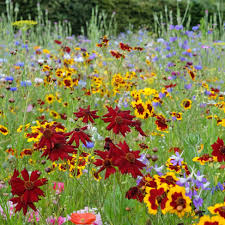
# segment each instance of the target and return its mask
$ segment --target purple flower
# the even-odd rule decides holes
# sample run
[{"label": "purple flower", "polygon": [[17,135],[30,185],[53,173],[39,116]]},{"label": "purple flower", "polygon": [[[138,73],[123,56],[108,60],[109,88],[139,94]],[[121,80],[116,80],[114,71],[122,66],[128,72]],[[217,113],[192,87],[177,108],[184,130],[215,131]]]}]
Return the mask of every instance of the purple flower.
[{"label": "purple flower", "polygon": [[201,70],[202,68],[202,66],[201,65],[197,65],[193,67],[197,70]]},{"label": "purple flower", "polygon": [[176,25],[175,28],[177,30],[182,30],[183,29],[183,25]]},{"label": "purple flower", "polygon": [[15,92],[13,91],[17,91],[17,87],[10,87],[10,91]]},{"label": "purple flower", "polygon": [[184,88],[188,90],[191,89],[192,85],[191,83],[189,84],[184,85]]},{"label": "purple flower", "polygon": [[199,28],[199,26],[193,26],[192,29],[193,31],[197,31]]}]

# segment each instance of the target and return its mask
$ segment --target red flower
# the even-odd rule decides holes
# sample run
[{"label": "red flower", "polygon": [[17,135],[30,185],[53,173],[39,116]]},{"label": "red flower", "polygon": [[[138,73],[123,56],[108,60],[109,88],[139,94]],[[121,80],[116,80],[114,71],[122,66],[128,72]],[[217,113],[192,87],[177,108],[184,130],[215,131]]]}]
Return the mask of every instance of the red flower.
[{"label": "red flower", "polygon": [[119,157],[116,159],[115,163],[119,168],[122,174],[129,173],[134,177],[132,178],[137,178],[137,176],[142,176],[142,173],[140,172],[146,165],[142,163],[142,162],[138,160],[140,151],[131,151],[130,152],[129,147],[125,141],[124,142],[117,145],[120,147]]},{"label": "red flower", "polygon": [[24,195],[21,196],[17,197],[14,197],[9,200],[14,203],[12,204],[17,204],[15,208],[17,210],[14,212],[21,211],[19,210],[23,209],[23,214],[26,215],[28,206],[34,210],[34,211],[38,211],[37,210],[34,204],[32,203],[34,202],[27,202],[27,204],[24,200]]},{"label": "red flower", "polygon": [[103,119],[104,122],[110,122],[106,129],[109,130],[113,129],[113,131],[116,135],[117,134],[120,132],[124,137],[126,133],[131,131],[129,127],[133,125],[133,121],[132,120],[135,116],[130,115],[130,111],[121,111],[116,105],[116,107],[114,110],[112,107],[108,107],[107,105],[108,113],[103,116],[104,117],[108,117]]},{"label": "red flower", "polygon": [[114,149],[112,151],[112,149],[108,151],[95,151],[95,154],[101,157],[103,159],[98,159],[92,164],[95,164],[97,166],[101,166],[101,167],[97,173],[99,173],[104,170],[106,169],[105,178],[106,180],[112,173],[113,175],[116,171],[115,166],[115,160],[114,162],[115,155],[115,151],[118,151]]},{"label": "red flower", "polygon": [[111,50],[110,52],[112,56],[118,59],[122,57],[123,58],[125,58],[125,56],[117,51],[115,51]]},{"label": "red flower", "polygon": [[65,159],[69,159],[69,155],[67,154],[72,153],[76,152],[75,151],[74,146],[68,145],[66,144],[66,140],[65,143],[55,143],[54,147],[50,149],[48,149],[48,148],[44,150],[44,152],[41,157],[48,155],[48,159],[52,160],[50,161],[55,161],[59,159],[60,157],[63,161]]},{"label": "red flower", "polygon": [[65,46],[63,49],[63,51],[68,53],[69,54],[71,50],[68,46]]},{"label": "red flower", "polygon": [[142,202],[144,197],[144,193],[145,194],[140,188],[135,186],[136,187],[131,187],[127,192],[125,197],[129,199],[135,199],[139,201],[140,202]]},{"label": "red flower", "polygon": [[88,123],[89,120],[92,123],[94,123],[94,120],[92,120],[100,117],[96,115],[96,112],[98,111],[90,111],[90,104],[87,109],[79,108],[80,111],[76,113],[73,113],[79,118],[83,117],[83,118],[82,122],[87,123]]},{"label": "red flower", "polygon": [[143,136],[147,136],[144,132],[141,127],[141,121],[139,120],[133,121],[133,123],[134,124],[130,125],[135,127],[135,131],[136,130]]},{"label": "red flower", "polygon": [[90,135],[89,135],[84,132],[83,131],[87,129],[87,126],[80,128],[75,128],[73,131],[66,134],[67,135],[69,136],[72,135],[69,141],[68,140],[68,144],[72,144],[75,139],[76,145],[75,147],[77,147],[75,148],[79,147],[79,141],[81,141],[86,147],[86,141],[89,142],[91,142]]},{"label": "red flower", "polygon": [[62,43],[62,42],[58,40],[54,40],[55,43],[59,45],[63,44]]},{"label": "red flower", "polygon": [[18,195],[18,197],[15,197],[9,200],[15,203],[13,204],[17,203],[16,210],[17,211],[21,210],[23,207],[23,211],[25,215],[27,211],[27,206],[31,207],[34,210],[36,210],[35,205],[34,207],[33,202],[37,202],[39,200],[39,196],[45,196],[44,193],[39,187],[47,183],[47,179],[46,178],[38,179],[40,175],[40,172],[36,170],[32,172],[30,178],[28,172],[25,168],[21,173],[23,179],[19,178],[19,171],[15,169],[12,177],[9,182],[11,186],[12,190],[11,191],[13,195]]},{"label": "red flower", "polygon": [[220,162],[225,161],[225,147],[224,143],[222,139],[218,138],[217,141],[218,142],[216,142],[212,145],[211,146],[213,150],[212,155],[216,157],[217,157],[218,162]]},{"label": "red flower", "polygon": [[132,47],[127,44],[121,43],[119,43],[119,47],[123,50],[125,51],[126,50],[130,52],[132,49]]},{"label": "red flower", "polygon": [[168,129],[168,125],[166,124],[166,120],[162,115],[158,115],[156,116],[157,120],[155,122],[156,126],[157,124],[157,129],[161,131],[164,131]]},{"label": "red flower", "polygon": [[57,143],[64,143],[66,139],[66,135],[65,134],[61,132],[57,132],[55,131],[55,127],[50,127],[40,131],[44,134],[43,135],[40,140],[38,144],[38,149],[42,148],[46,146],[48,150],[49,149],[54,148],[54,145]]}]

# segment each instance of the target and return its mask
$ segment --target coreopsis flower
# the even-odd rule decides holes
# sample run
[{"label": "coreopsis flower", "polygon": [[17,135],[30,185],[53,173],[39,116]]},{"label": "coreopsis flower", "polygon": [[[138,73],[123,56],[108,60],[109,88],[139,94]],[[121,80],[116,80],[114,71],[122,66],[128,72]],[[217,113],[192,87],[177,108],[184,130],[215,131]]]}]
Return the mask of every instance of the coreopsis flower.
[{"label": "coreopsis flower", "polygon": [[162,176],[155,175],[154,177],[158,187],[162,187],[166,190],[170,190],[169,189],[176,186],[176,181],[177,183],[178,179],[173,172],[169,172],[164,175]]},{"label": "coreopsis flower", "polygon": [[219,216],[224,218],[225,221],[225,202],[221,203],[219,203],[213,206],[208,207],[208,210],[213,214],[217,214]]},{"label": "coreopsis flower", "polygon": [[157,124],[157,129],[160,131],[166,131],[168,128],[168,126],[166,122],[167,122],[164,116],[162,115],[156,115],[156,119],[157,119],[155,122],[156,126]]},{"label": "coreopsis flower", "polygon": [[147,165],[143,164],[140,160],[138,160],[140,157],[140,151],[130,151],[129,147],[125,141],[123,142],[125,143],[120,142],[118,145],[118,146],[120,149],[119,153],[119,157],[116,159],[115,163],[118,167],[121,173],[124,174],[130,173],[133,177],[133,178],[137,178],[137,176],[142,176],[142,174],[140,170],[141,170]]},{"label": "coreopsis flower", "polygon": [[83,118],[82,122],[87,123],[88,123],[89,120],[92,123],[94,123],[94,119],[98,118],[100,117],[96,115],[97,110],[93,111],[90,111],[90,105],[87,105],[89,106],[85,109],[80,107],[79,110],[79,112],[75,113],[74,114],[79,118]]},{"label": "coreopsis flower", "polygon": [[105,178],[106,180],[112,173],[113,175],[116,171],[115,166],[116,168],[115,162],[115,158],[119,157],[119,149],[117,148],[110,148],[110,150],[108,151],[101,151],[97,150],[96,149],[95,154],[101,157],[103,159],[96,159],[96,160],[93,164],[97,166],[101,166],[97,173],[99,173],[104,170],[106,169]]},{"label": "coreopsis flower", "polygon": [[10,183],[12,189],[11,192],[13,195],[17,195],[17,196],[10,199],[14,204],[18,204],[16,206],[16,211],[20,211],[23,207],[23,210],[24,216],[27,212],[27,206],[31,207],[36,212],[36,208],[33,203],[39,201],[39,196],[45,196],[44,193],[39,187],[47,183],[47,179],[46,178],[38,179],[40,176],[40,172],[36,170],[32,172],[30,176],[29,176],[28,172],[25,168],[21,173],[23,179],[19,178],[19,171],[15,169],[12,177],[9,182],[9,185]]},{"label": "coreopsis flower", "polygon": [[192,101],[189,99],[184,99],[181,104],[182,107],[186,110],[190,109],[192,104]]},{"label": "coreopsis flower", "polygon": [[126,193],[125,198],[130,199],[135,199],[139,201],[140,202],[142,202],[144,198],[144,194],[145,194],[142,189],[138,188],[140,187],[134,186],[136,187],[131,187]]},{"label": "coreopsis flower", "polygon": [[147,137],[147,136],[144,132],[141,127],[141,121],[140,120],[137,120],[133,121],[133,122],[131,126],[135,127],[135,131],[136,130],[143,136]]},{"label": "coreopsis flower", "polygon": [[6,136],[9,132],[7,128],[8,127],[6,127],[2,125],[0,125],[0,133]]},{"label": "coreopsis flower", "polygon": [[151,214],[155,215],[158,211],[158,208],[159,204],[161,206],[161,210],[164,210],[165,208],[166,201],[168,200],[166,196],[166,194],[164,188],[151,188],[147,187],[146,190],[147,193],[144,198],[144,201],[148,208],[148,212]]},{"label": "coreopsis flower", "polygon": [[211,146],[213,150],[212,155],[216,157],[218,162],[220,162],[225,161],[225,147],[224,143],[222,139],[218,138],[217,141],[218,142],[216,142],[212,145]]},{"label": "coreopsis flower", "polygon": [[198,224],[196,225],[223,225],[225,224],[225,220],[221,217],[219,216],[215,216],[211,217],[207,215],[205,215],[201,217]]},{"label": "coreopsis flower", "polygon": [[122,50],[130,52],[132,49],[132,47],[127,44],[121,43],[119,43],[120,50],[121,48]]},{"label": "coreopsis flower", "polygon": [[76,128],[71,132],[65,134],[69,136],[72,135],[69,140],[68,143],[68,144],[72,144],[73,142],[74,140],[76,144],[75,148],[79,147],[80,140],[86,147],[86,143],[89,142],[91,142],[90,135],[85,133],[84,130],[88,129],[87,128],[87,126],[80,128]]},{"label": "coreopsis flower", "polygon": [[176,186],[172,188],[171,188],[168,193],[167,196],[168,199],[166,203],[165,208],[166,209],[162,210],[163,214],[167,213],[167,212],[176,214],[177,215],[180,217],[183,217],[186,213],[190,213],[192,209],[191,206],[191,199],[185,195],[185,189],[184,187]]},{"label": "coreopsis flower", "polygon": [[56,127],[54,126],[50,126],[52,127],[48,127],[44,129],[42,129],[40,130],[42,134],[42,136],[38,144],[37,143],[37,148],[40,149],[44,147],[48,148],[46,149],[50,149],[54,148],[55,144],[58,143],[56,144],[63,143],[61,144],[65,143],[66,139],[66,135],[62,132],[56,132]]},{"label": "coreopsis flower", "polygon": [[197,162],[198,162],[202,165],[205,165],[206,162],[212,162],[216,161],[216,157],[211,156],[208,154],[203,154],[202,156],[198,157],[194,157],[192,160],[192,161]]},{"label": "coreopsis flower", "polygon": [[122,57],[123,58],[125,58],[125,56],[117,51],[111,50],[110,52],[112,56],[118,59]]},{"label": "coreopsis flower", "polygon": [[107,118],[103,118],[103,121],[106,122],[110,122],[106,129],[109,130],[113,129],[113,131],[115,134],[119,134],[120,132],[124,137],[126,133],[131,131],[129,126],[132,126],[133,122],[132,120],[135,116],[130,115],[130,111],[121,111],[116,105],[116,107],[114,110],[112,107],[108,107],[107,105],[108,113],[102,116]]},{"label": "coreopsis flower", "polygon": [[74,153],[75,151],[74,146],[71,145],[66,143],[66,139],[64,142],[55,143],[54,146],[54,147],[44,149],[44,151],[41,157],[47,156],[51,161],[55,161],[59,160],[59,157],[61,160],[68,159],[69,157],[69,153]]}]

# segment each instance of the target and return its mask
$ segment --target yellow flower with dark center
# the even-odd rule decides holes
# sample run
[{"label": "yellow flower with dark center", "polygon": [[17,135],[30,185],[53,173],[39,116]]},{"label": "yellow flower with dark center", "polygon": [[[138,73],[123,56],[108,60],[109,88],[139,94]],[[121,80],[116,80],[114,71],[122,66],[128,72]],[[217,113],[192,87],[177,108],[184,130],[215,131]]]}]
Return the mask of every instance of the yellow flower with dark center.
[{"label": "yellow flower with dark center", "polygon": [[216,214],[221,217],[225,220],[225,202],[221,203],[219,203],[213,206],[208,207],[208,209],[212,214]]},{"label": "yellow flower with dark center", "polygon": [[60,117],[59,113],[58,113],[55,111],[51,110],[49,113],[53,118],[58,119]]},{"label": "yellow flower with dark center", "polygon": [[174,214],[179,215],[177,216],[182,217],[186,214],[190,213],[192,210],[191,203],[191,199],[187,196],[185,194],[185,188],[177,185],[170,189],[167,195],[168,201],[166,202],[166,206],[164,210],[162,210],[163,215],[164,214],[168,212]]},{"label": "yellow flower with dark center", "polygon": [[224,225],[225,223],[225,221],[222,217],[216,216],[211,217],[207,215],[205,215],[201,217],[198,224],[196,225]]},{"label": "yellow flower with dark center", "polygon": [[136,102],[131,102],[131,103],[135,110],[135,116],[138,118],[144,119],[146,116],[147,110],[146,105],[141,101],[143,100],[139,100]]},{"label": "yellow flower with dark center", "polygon": [[46,96],[45,99],[48,104],[52,104],[54,101],[55,100],[55,96],[51,94],[50,94]]},{"label": "yellow flower with dark center", "polygon": [[181,104],[182,107],[186,110],[190,109],[192,105],[192,101],[189,99],[184,99]]},{"label": "yellow flower with dark center", "polygon": [[43,65],[43,70],[42,68],[43,72],[50,71],[50,67],[47,65]]},{"label": "yellow flower with dark center", "polygon": [[178,120],[182,120],[182,113],[180,113],[172,112],[172,117],[174,117]]},{"label": "yellow flower with dark center", "polygon": [[154,178],[157,184],[157,187],[161,187],[165,189],[165,190],[169,190],[171,188],[176,186],[176,181],[177,183],[178,179],[173,172],[167,172],[166,174],[162,176],[156,175],[155,174]]},{"label": "yellow flower with dark center", "polygon": [[145,101],[145,104],[147,111],[150,117],[151,116],[152,116],[154,112],[154,107],[153,109],[152,103],[149,99],[146,103]]},{"label": "yellow flower with dark center", "polygon": [[0,133],[6,136],[6,134],[7,136],[9,132],[7,128],[8,127],[6,127],[2,125],[0,125]]}]

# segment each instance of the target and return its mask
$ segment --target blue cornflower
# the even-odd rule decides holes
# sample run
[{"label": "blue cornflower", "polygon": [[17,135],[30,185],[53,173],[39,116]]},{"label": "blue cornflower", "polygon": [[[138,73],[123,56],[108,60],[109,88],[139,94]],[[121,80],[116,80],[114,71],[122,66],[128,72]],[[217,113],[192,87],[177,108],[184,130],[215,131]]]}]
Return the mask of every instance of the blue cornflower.
[{"label": "blue cornflower", "polygon": [[20,83],[22,87],[25,87],[33,85],[32,84],[32,82],[28,80],[26,81],[21,81]]},{"label": "blue cornflower", "polygon": [[10,87],[10,91],[15,92],[13,91],[17,91],[17,87]]},{"label": "blue cornflower", "polygon": [[15,79],[11,76],[7,77],[5,77],[5,81],[13,81]]},{"label": "blue cornflower", "polygon": [[82,146],[87,148],[90,149],[88,148],[93,148],[94,147],[94,143],[92,142],[86,142],[86,146],[83,144]]}]

